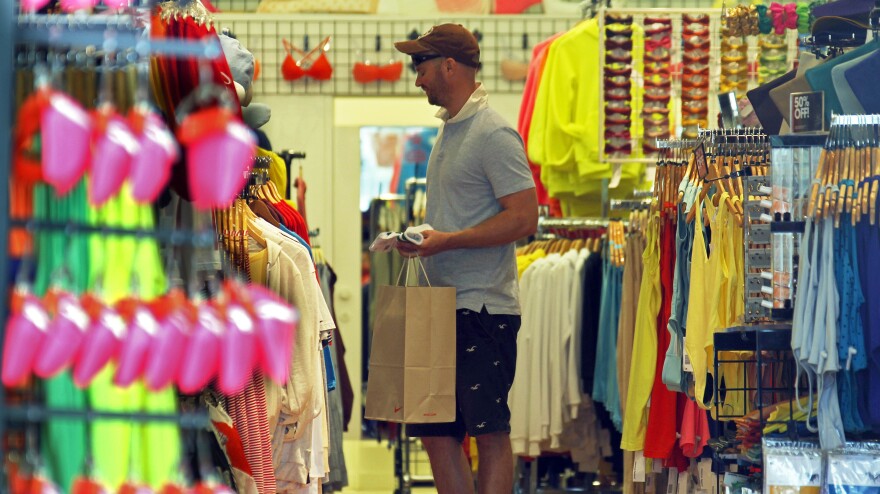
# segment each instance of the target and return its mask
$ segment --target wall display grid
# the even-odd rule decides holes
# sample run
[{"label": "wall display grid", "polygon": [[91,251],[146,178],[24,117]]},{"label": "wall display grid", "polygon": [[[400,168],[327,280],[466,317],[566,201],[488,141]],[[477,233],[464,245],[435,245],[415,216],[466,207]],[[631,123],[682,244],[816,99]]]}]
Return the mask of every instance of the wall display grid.
[{"label": "wall display grid", "polygon": [[[705,8],[709,0],[612,0],[612,7],[640,8]],[[261,0],[213,0],[212,2],[221,12],[256,12]],[[411,1],[428,3],[432,5],[425,7],[427,10],[436,8],[434,0],[399,0],[400,2]],[[531,13],[533,17],[542,14],[541,8]],[[382,0],[380,0],[379,10],[380,16],[383,10]],[[558,0],[554,3],[564,3],[564,0]],[[571,3],[578,3],[577,0],[571,0]]]},{"label": "wall display grid", "polygon": [[[228,29],[259,59],[261,70],[254,87],[256,95],[293,95],[382,96],[421,96],[423,92],[414,85],[416,75],[409,66],[409,59],[396,51],[393,43],[424,32],[434,25],[445,22],[460,23],[472,31],[479,31],[483,67],[477,79],[483,82],[490,94],[523,92],[524,81],[508,81],[502,75],[500,65],[504,59],[528,65],[533,46],[556,33],[567,30],[580,21],[580,17],[513,16],[435,17],[402,17],[378,19],[366,16],[217,14],[214,21],[219,30]],[[287,81],[282,77],[281,68],[287,54],[281,41],[285,38],[303,51],[314,48],[328,36],[332,37],[326,54],[333,68],[332,78],[327,81],[318,81],[305,77],[295,81]],[[361,84],[354,80],[352,70],[356,62],[368,61],[373,64],[387,64],[391,60],[404,61],[402,78],[394,82],[380,81]]]}]

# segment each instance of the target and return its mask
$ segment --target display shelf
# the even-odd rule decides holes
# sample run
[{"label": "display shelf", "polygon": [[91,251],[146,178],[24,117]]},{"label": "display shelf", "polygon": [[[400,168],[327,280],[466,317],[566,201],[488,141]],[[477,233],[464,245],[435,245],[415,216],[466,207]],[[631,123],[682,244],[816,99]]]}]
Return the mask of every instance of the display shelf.
[{"label": "display shelf", "polygon": [[771,233],[803,233],[805,230],[806,221],[775,221],[770,223],[770,229]]},{"label": "display shelf", "polygon": [[714,336],[714,346],[717,351],[778,351],[791,350],[791,324],[763,324],[761,325],[732,327],[720,332],[716,332]]}]

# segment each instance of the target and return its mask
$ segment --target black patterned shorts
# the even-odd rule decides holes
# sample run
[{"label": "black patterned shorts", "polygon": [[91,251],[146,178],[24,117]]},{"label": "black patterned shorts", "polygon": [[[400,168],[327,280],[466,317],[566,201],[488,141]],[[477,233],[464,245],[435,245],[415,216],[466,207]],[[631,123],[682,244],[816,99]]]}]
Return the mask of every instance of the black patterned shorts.
[{"label": "black patterned shorts", "polygon": [[406,430],[408,437],[454,437],[459,441],[463,440],[465,433],[475,436],[498,432],[510,432],[510,410],[508,406],[508,395],[514,379],[517,349],[516,338],[521,322],[521,317],[517,315],[489,314],[484,306],[480,313],[465,309],[457,310],[457,360],[456,385],[457,413],[455,422],[431,424],[409,424]]}]

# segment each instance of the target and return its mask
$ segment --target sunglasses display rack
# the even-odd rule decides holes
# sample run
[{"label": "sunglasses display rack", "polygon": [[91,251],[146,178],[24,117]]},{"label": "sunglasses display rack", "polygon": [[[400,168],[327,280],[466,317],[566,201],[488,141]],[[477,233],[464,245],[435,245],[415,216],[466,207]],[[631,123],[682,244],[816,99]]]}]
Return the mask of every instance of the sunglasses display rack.
[{"label": "sunglasses display rack", "polygon": [[[635,152],[625,156],[606,145],[609,123],[606,117],[601,137],[599,161],[617,163],[636,161],[654,163],[658,149],[652,144],[658,139],[677,137],[692,139],[697,137],[699,128],[708,128],[708,116],[717,113],[717,102],[710,96],[718,93],[719,51],[715,42],[720,32],[721,16],[715,9],[697,8],[612,8],[600,9],[600,45],[607,48],[600,56],[606,57],[609,50],[615,51],[615,38],[620,35],[609,31],[602,26],[609,18],[622,17],[631,19],[633,24],[638,26],[639,35],[633,38],[633,43],[644,43],[639,47],[631,47],[643,55],[633,61],[632,94],[641,96],[632,98],[631,107],[639,110],[629,119],[614,122],[613,130],[623,125],[628,127],[631,144],[626,145]],[[606,114],[613,111],[618,95],[607,90],[600,97],[600,102]],[[617,67],[602,63],[602,81],[613,80]]]}]

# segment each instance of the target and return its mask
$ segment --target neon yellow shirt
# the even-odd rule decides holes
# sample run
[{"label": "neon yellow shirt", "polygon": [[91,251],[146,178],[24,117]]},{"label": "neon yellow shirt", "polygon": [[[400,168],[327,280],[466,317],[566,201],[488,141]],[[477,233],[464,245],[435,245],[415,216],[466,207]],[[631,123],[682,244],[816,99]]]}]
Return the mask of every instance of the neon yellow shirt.
[{"label": "neon yellow shirt", "polygon": [[657,332],[657,318],[661,303],[661,286],[659,264],[660,249],[659,242],[659,214],[655,213],[652,217],[646,233],[646,248],[643,254],[643,274],[639,296],[639,305],[636,318],[630,375],[626,404],[624,412],[621,448],[626,451],[639,451],[644,449],[648,415],[647,405],[653,388],[658,347]]}]

